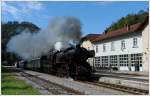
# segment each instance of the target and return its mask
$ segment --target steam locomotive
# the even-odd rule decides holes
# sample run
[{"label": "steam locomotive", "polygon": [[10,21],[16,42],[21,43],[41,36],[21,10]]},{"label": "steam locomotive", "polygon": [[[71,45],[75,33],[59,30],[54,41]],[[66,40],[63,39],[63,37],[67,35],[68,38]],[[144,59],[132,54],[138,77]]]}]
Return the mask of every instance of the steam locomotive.
[{"label": "steam locomotive", "polygon": [[48,55],[43,56],[40,58],[34,59],[30,61],[26,62],[26,64],[24,64],[24,68],[26,69],[30,69],[30,70],[42,72],[54,75],[61,77],[66,77],[66,78],[70,77],[76,80],[90,80],[93,72],[92,68],[88,62],[87,61],[88,58],[93,57],[94,57],[95,53],[93,49],[93,51],[89,51],[84,48],[83,48],[79,46],[74,47],[70,47],[66,49],[59,51],[54,50],[49,52]]}]

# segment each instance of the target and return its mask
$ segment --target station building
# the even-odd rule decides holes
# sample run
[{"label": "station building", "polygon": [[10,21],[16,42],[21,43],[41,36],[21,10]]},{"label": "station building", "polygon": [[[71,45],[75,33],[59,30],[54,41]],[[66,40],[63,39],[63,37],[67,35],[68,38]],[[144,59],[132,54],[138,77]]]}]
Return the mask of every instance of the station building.
[{"label": "station building", "polygon": [[81,45],[81,46],[89,50],[95,50],[95,58],[91,58],[88,60],[91,65],[92,66],[98,70],[102,69],[103,68],[109,68],[118,70],[122,71],[143,71],[148,72],[149,68],[149,63],[148,59],[149,51],[149,27],[148,20],[144,21],[146,22],[134,24],[129,26],[127,24],[125,27],[109,32],[101,34],[90,34],[84,37],[83,41]]}]

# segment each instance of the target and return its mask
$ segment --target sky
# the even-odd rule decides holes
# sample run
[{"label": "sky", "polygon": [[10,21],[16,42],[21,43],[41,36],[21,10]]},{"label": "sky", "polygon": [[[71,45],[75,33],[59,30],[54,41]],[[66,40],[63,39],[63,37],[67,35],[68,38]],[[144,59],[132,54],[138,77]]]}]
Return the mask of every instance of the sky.
[{"label": "sky", "polygon": [[71,16],[75,17],[79,19],[82,25],[82,34],[83,36],[89,34],[99,34],[101,33],[114,22],[115,22],[118,20],[122,17],[126,16],[128,14],[133,14],[137,13],[141,10],[147,11],[149,7],[148,5],[148,1],[109,1],[105,2],[103,1],[83,2],[72,2],[74,1],[68,2],[58,2],[52,1],[54,2],[46,1],[4,1],[6,2],[2,2],[2,22],[14,21],[18,21],[20,22],[24,21],[28,21],[33,23],[42,29],[47,27],[50,20],[55,17],[66,16]]}]

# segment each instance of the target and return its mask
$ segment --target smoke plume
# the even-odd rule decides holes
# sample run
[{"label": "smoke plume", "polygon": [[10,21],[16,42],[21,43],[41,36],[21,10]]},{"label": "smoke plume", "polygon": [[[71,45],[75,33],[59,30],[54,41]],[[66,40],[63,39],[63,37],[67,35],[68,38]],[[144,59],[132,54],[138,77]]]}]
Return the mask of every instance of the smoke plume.
[{"label": "smoke plume", "polygon": [[32,33],[28,30],[25,30],[18,35],[12,37],[8,43],[7,46],[7,51],[12,52],[18,55],[24,59],[28,60],[39,57],[48,53],[48,51],[54,47],[60,47],[58,50],[62,47],[61,43],[57,43],[57,45],[54,44],[57,42],[69,42],[67,41],[72,40],[76,41],[80,39],[81,31],[81,25],[79,20],[73,17],[57,17],[50,21],[50,22],[47,28],[38,32]]}]

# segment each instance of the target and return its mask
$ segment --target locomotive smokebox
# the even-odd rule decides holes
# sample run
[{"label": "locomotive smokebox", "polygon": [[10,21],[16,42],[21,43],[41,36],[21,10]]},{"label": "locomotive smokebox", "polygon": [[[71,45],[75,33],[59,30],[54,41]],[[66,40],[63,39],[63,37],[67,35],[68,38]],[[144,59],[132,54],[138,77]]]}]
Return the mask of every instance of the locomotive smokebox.
[{"label": "locomotive smokebox", "polygon": [[94,50],[90,50],[89,53],[89,58],[96,56],[95,55],[95,51]]}]

